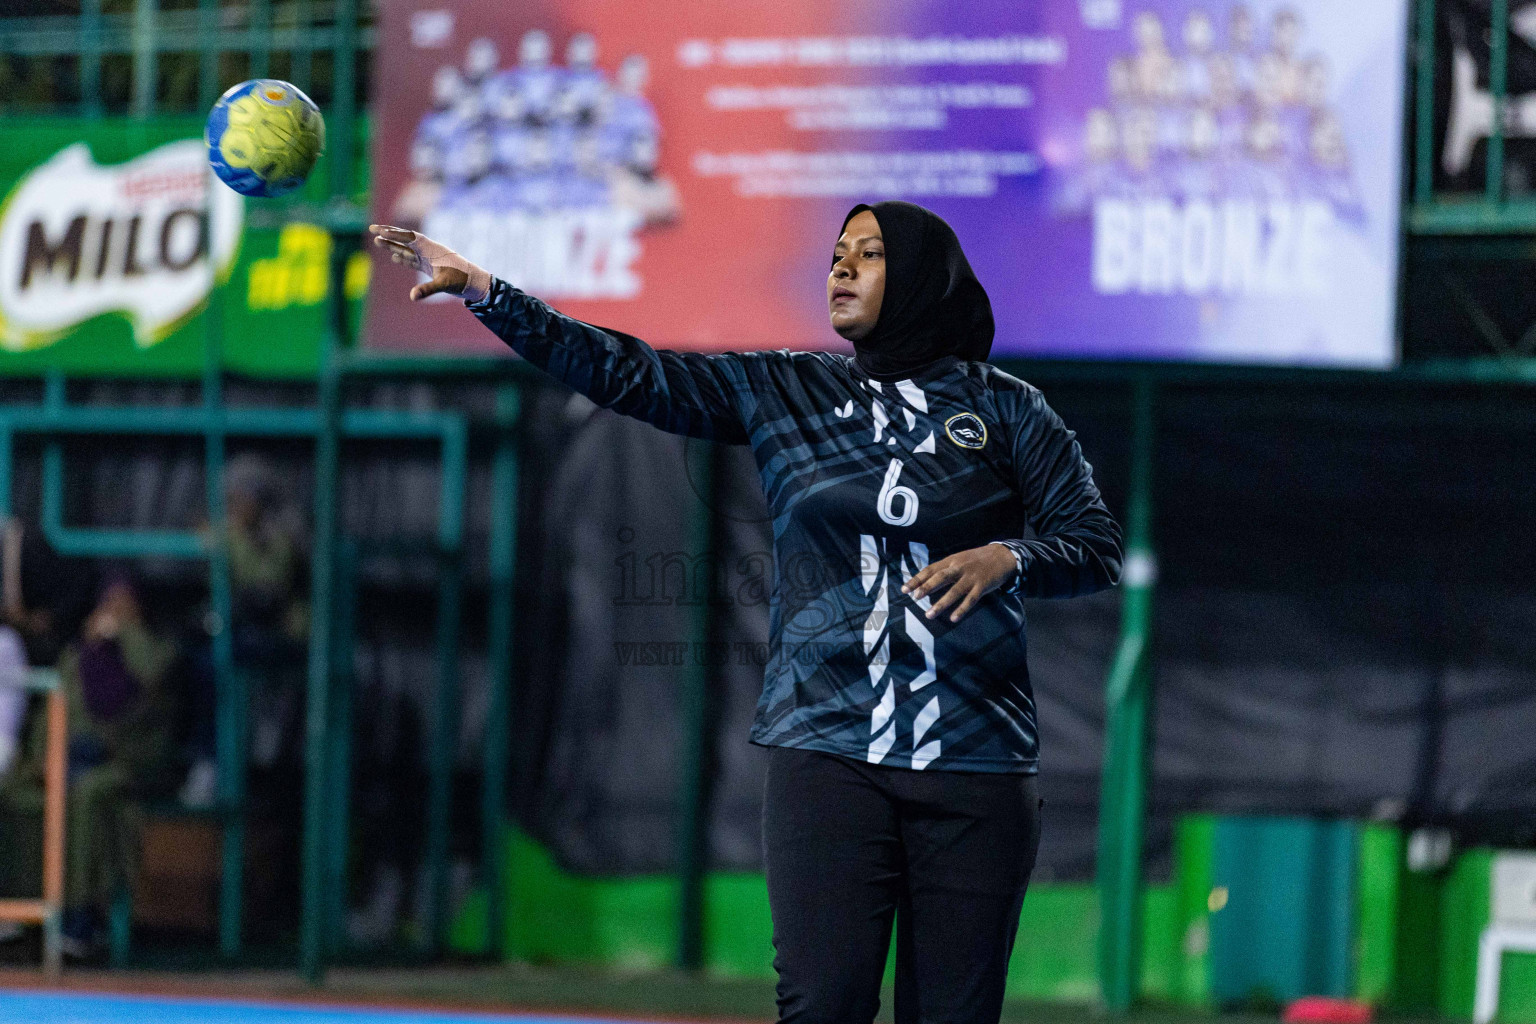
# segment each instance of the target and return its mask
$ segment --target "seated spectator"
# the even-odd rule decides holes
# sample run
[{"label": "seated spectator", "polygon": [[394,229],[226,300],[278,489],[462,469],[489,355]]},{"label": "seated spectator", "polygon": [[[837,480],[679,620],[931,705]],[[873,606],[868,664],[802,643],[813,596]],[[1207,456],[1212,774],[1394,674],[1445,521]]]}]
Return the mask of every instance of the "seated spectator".
[{"label": "seated spectator", "polygon": [[26,688],[27,670],[24,648],[19,634],[10,625],[0,625],[0,780],[7,775],[19,752],[30,694]]},{"label": "seated spectator", "polygon": [[[28,728],[41,728],[38,703],[26,687],[29,668],[53,668],[68,637],[74,636],[91,604],[91,570],[84,565],[59,559],[39,531],[26,527],[20,519],[9,519],[0,533],[0,796],[26,794],[30,787],[24,782]],[[23,934],[22,926],[8,921],[0,924],[0,942]],[[17,854],[14,843],[0,843],[0,858]],[[23,816],[29,799],[22,795]],[[0,825],[0,838],[5,838],[6,828]]]},{"label": "seated spectator", "polygon": [[[268,462],[257,455],[247,453],[230,460],[226,468],[226,535],[233,603],[233,655],[238,666],[249,673],[256,685],[252,693],[255,760],[265,768],[278,758],[284,737],[292,734],[298,723],[300,689],[275,678],[303,665],[308,628],[307,606],[303,599],[303,568],[294,519]],[[192,732],[191,766],[179,797],[188,808],[212,807],[217,797],[216,738],[216,692],[211,643],[204,638],[192,658],[191,694]]]},{"label": "seated spectator", "polygon": [[255,456],[242,456],[230,461],[226,474],[229,555],[237,637],[242,631],[257,630],[267,635],[263,638],[250,637],[248,646],[280,646],[284,640],[304,643],[308,630],[307,610],[302,598],[300,552],[293,518],[269,464]]},{"label": "seated spectator", "polygon": [[[174,732],[175,710],[168,674],[175,659],[175,647],[155,634],[146,624],[138,595],[130,581],[119,577],[104,589],[77,642],[66,647],[58,663],[68,707],[68,775],[64,941],[65,954],[77,958],[91,955],[99,942],[107,908],[118,893],[131,889],[137,867],[139,802],[166,793],[175,782]],[[35,789],[41,786],[44,764],[43,731],[34,728],[26,762],[17,768],[18,781]]]},{"label": "seated spectator", "polygon": [[[8,782],[8,776],[20,750],[27,720],[30,693],[26,687],[27,665],[21,640],[15,629],[8,625],[0,625],[0,788]],[[8,942],[23,935],[23,927],[14,921],[2,921],[0,925],[0,942]],[[0,856],[11,856],[13,851],[6,849],[0,852]]]}]

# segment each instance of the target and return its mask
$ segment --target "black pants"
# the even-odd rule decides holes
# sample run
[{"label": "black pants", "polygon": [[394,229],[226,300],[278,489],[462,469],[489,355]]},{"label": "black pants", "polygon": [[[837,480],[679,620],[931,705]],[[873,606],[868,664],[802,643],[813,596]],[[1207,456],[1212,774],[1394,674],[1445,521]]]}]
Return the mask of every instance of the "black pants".
[{"label": "black pants", "polygon": [[778,747],[770,749],[763,812],[765,864],[773,927],[780,1021],[798,1024],[868,1024],[876,1014],[894,917],[896,924],[896,1024],[994,1024],[999,1019],[1007,971],[1023,899],[1038,847],[1040,805],[1034,776],[924,771],[876,766],[828,754]]}]

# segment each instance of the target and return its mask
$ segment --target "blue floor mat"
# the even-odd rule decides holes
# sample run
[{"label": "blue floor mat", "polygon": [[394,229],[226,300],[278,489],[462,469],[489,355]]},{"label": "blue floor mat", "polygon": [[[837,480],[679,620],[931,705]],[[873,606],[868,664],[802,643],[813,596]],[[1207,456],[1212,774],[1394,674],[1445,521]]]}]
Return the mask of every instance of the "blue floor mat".
[{"label": "blue floor mat", "polygon": [[464,1013],[281,1003],[265,1003],[148,996],[83,994],[0,990],[0,1022],[35,1024],[635,1024],[631,1021],[615,1021],[597,1018],[519,1014]]}]

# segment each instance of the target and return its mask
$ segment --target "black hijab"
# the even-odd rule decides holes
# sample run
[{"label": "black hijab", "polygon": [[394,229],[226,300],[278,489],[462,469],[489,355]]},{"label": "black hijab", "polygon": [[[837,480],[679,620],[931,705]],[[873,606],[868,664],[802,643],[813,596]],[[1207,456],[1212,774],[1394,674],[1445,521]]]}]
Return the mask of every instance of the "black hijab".
[{"label": "black hijab", "polygon": [[947,356],[981,362],[989,355],[994,335],[994,320],[988,296],[970,267],[953,230],[941,217],[918,205],[898,200],[856,205],[846,216],[842,226],[865,209],[873,213],[880,226],[885,248],[886,278],[881,310],[874,330],[854,344],[858,367],[874,379],[897,381]]}]

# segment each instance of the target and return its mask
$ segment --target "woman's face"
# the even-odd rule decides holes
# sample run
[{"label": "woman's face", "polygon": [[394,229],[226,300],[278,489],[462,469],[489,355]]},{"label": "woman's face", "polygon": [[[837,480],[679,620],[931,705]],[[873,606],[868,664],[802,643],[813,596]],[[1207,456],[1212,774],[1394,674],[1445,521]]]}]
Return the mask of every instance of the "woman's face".
[{"label": "woman's face", "polygon": [[833,329],[846,340],[857,341],[868,336],[878,321],[885,284],[885,249],[879,224],[873,212],[865,210],[850,219],[836,245],[827,285],[830,318]]}]

